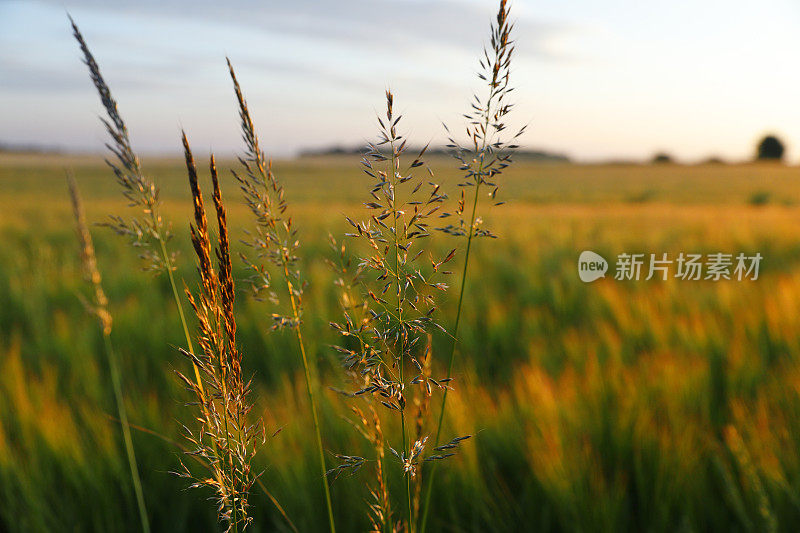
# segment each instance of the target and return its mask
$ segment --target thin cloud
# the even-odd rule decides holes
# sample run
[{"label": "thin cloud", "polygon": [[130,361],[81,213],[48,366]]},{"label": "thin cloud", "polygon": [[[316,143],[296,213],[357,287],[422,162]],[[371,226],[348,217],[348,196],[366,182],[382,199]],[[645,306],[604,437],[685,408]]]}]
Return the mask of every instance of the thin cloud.
[{"label": "thin cloud", "polygon": [[[306,0],[295,0],[291,2],[266,2],[250,0],[224,3],[207,0],[179,0],[168,2],[157,0],[143,0],[129,4],[108,3],[102,0],[43,0],[43,3],[75,10],[85,9],[100,13],[175,19],[180,22],[189,20],[242,27],[252,30],[303,37],[304,39],[373,47],[412,49],[422,46],[436,45],[460,49],[474,53],[488,26],[488,17],[493,15],[493,3],[477,4],[454,1],[340,0],[333,2]],[[518,34],[525,37],[519,43],[519,52],[546,59],[559,59],[558,55],[549,44],[564,32],[574,30],[562,24],[543,22],[526,17],[517,19],[516,26]]]}]

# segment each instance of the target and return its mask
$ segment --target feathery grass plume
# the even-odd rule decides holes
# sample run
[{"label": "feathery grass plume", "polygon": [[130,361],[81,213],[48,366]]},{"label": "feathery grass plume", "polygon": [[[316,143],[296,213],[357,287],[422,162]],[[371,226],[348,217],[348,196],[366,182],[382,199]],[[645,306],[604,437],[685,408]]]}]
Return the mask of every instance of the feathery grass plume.
[{"label": "feathery grass plume", "polygon": [[[290,305],[290,314],[272,313],[273,329],[288,327],[294,330],[301,356],[305,378],[306,388],[313,419],[320,471],[320,479],[324,492],[330,531],[336,532],[329,486],[327,482],[325,460],[311,368],[314,364],[308,360],[301,328],[303,305],[302,298],[305,284],[297,267],[297,251],[300,245],[291,217],[287,215],[287,205],[284,195],[284,190],[274,175],[271,165],[260,146],[254,124],[231,62],[227,60],[228,66],[239,108],[242,136],[245,143],[245,155],[239,158],[245,172],[234,174],[241,186],[245,200],[256,219],[256,229],[245,242],[253,249],[259,259],[264,259],[274,266],[283,280]],[[277,292],[272,290],[270,273],[265,265],[251,262],[243,255],[243,259],[254,272],[251,285],[256,295],[268,290],[270,299],[277,304],[279,299]]]},{"label": "feathery grass plume", "polygon": [[[138,157],[132,147],[127,127],[119,112],[117,104],[100,71],[99,67],[75,22],[69,17],[73,33],[83,54],[83,61],[88,67],[91,78],[108,117],[100,119],[112,141],[105,145],[114,156],[106,160],[130,205],[140,211],[140,215],[127,221],[118,215],[110,215],[110,222],[102,224],[129,240],[130,244],[140,250],[146,270],[167,273],[189,353],[193,351],[191,337],[174,275],[176,254],[169,251],[168,242],[172,236],[169,223],[165,221],[160,212],[159,190],[153,181],[144,175]],[[196,384],[203,390],[199,370],[194,368]]]},{"label": "feathery grass plume", "polygon": [[171,237],[170,227],[159,214],[159,190],[154,183],[143,174],[139,159],[133,150],[126,125],[119,113],[117,103],[103,77],[96,62],[74,20],[70,17],[74,37],[78,42],[84,57],[83,61],[88,67],[91,79],[97,90],[102,104],[106,111],[108,118],[100,118],[112,141],[105,144],[114,157],[106,160],[116,178],[131,206],[140,209],[144,216],[125,221],[122,217],[111,215],[111,221],[105,225],[115,230],[118,234],[128,237],[133,245],[142,249],[141,256],[145,261],[145,268],[149,270],[161,271],[174,269],[174,255],[161,253],[161,243],[166,243]]},{"label": "feathery grass plume", "polygon": [[98,318],[104,340],[105,352],[108,362],[119,420],[120,420],[124,444],[142,528],[145,533],[149,533],[150,529],[145,502],[125,406],[118,359],[111,340],[112,318],[108,309],[108,300],[103,289],[92,239],[86,220],[80,196],[74,176],[69,171],[66,176],[76,224],[76,231],[80,246],[80,255],[85,279],[91,285],[92,293],[91,298],[84,298],[84,303],[88,311]]},{"label": "feathery grass plume", "polygon": [[182,138],[194,209],[194,223],[191,227],[191,239],[198,261],[201,280],[197,296],[186,288],[186,295],[198,321],[198,354],[181,350],[201,371],[203,387],[178,372],[179,376],[194,394],[201,407],[197,416],[201,426],[196,430],[185,428],[187,438],[193,448],[189,453],[203,459],[211,469],[211,477],[194,477],[184,464],[179,475],[195,480],[191,487],[206,486],[216,491],[219,519],[228,524],[228,532],[246,528],[252,519],[248,514],[248,494],[258,475],[253,472],[251,465],[260,445],[266,438],[262,421],[247,422],[252,406],[247,397],[252,383],[243,378],[241,366],[241,355],[236,344],[236,324],[233,311],[234,299],[234,282],[232,276],[226,213],[222,200],[214,157],[210,159],[210,170],[213,187],[213,201],[217,216],[218,240],[214,252],[217,268],[212,264],[212,249],[203,197],[198,182],[197,170],[185,133]]},{"label": "feathery grass plume", "polygon": [[[449,138],[449,146],[460,164],[459,169],[463,174],[463,179],[459,184],[462,190],[455,214],[459,222],[438,229],[448,234],[466,238],[466,247],[455,321],[452,331],[453,340],[447,365],[447,379],[451,378],[457,345],[464,293],[473,238],[482,237],[495,238],[494,234],[484,227],[477,211],[481,188],[490,188],[489,197],[497,206],[503,203],[496,201],[498,189],[496,179],[511,163],[517,140],[525,131],[525,125],[508,139],[503,138],[507,127],[505,121],[513,106],[508,100],[508,95],[514,89],[509,85],[514,44],[511,35],[513,24],[509,19],[509,7],[506,0],[501,0],[496,19],[491,25],[490,47],[483,50],[478,77],[486,84],[487,92],[483,100],[476,94],[470,104],[470,110],[465,114],[468,142],[464,145],[460,144],[445,125]],[[425,531],[429,514],[436,467],[435,463],[431,468],[430,478],[426,491],[420,531]],[[437,448],[440,442],[447,398],[445,390],[440,408],[434,441]],[[468,199],[465,191],[471,189],[472,197]],[[467,202],[472,205],[467,219]]]},{"label": "feathery grass plume", "polygon": [[[356,391],[352,395],[379,403],[385,413],[399,417],[401,433],[400,451],[389,447],[405,482],[405,528],[412,532],[416,521],[413,515],[412,483],[421,483],[417,468],[423,460],[443,459],[439,454],[425,457],[424,452],[428,437],[419,433],[411,444],[407,395],[411,385],[422,384],[426,392],[431,385],[439,390],[446,390],[448,379],[436,380],[426,375],[419,357],[424,357],[425,343],[428,333],[435,328],[443,329],[434,320],[437,294],[447,290],[447,284],[441,281],[448,272],[442,267],[454,257],[455,249],[437,261],[425,244],[430,234],[429,219],[437,213],[446,197],[431,179],[433,175],[422,160],[425,148],[405,168],[401,163],[407,142],[396,130],[401,117],[393,113],[393,93],[386,91],[386,118],[378,117],[380,130],[378,143],[369,144],[362,162],[364,172],[373,180],[369,201],[364,204],[373,213],[368,221],[358,222],[346,218],[355,231],[345,235],[356,240],[363,252],[354,271],[342,248],[339,286],[358,287],[361,295],[344,294],[342,298],[344,322],[331,324],[345,338],[337,350],[342,356],[344,366],[355,378]],[[339,468],[354,468],[345,461]]]}]

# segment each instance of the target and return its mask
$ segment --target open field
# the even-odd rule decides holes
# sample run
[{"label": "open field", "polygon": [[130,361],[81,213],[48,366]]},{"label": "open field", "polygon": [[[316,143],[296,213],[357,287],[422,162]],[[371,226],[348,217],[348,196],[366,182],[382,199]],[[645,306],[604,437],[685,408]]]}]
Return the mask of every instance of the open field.
[{"label": "open field", "polygon": [[[436,531],[791,531],[800,519],[800,169],[775,165],[644,166],[628,165],[551,165],[522,161],[502,177],[501,198],[509,203],[484,218],[502,238],[478,241],[461,332],[463,343],[445,433],[476,435],[438,476],[433,527]],[[63,169],[74,169],[92,222],[126,209],[110,171],[94,156],[0,155],[0,531],[136,531],[135,506],[115,424],[100,335],[76,296],[82,283]],[[187,364],[176,350],[183,337],[166,281],[142,272],[135,252],[105,228],[92,230],[115,324],[114,338],[122,360],[130,421],[178,441],[189,398],[172,371]],[[247,373],[255,373],[255,398],[269,429],[284,429],[269,441],[259,459],[265,482],[301,532],[325,530],[302,374],[290,335],[270,332],[270,305],[249,300],[243,293],[239,300],[239,335]],[[321,157],[275,163],[302,238],[303,268],[309,281],[305,325],[309,344],[327,384],[344,386],[331,345],[337,338],[327,324],[339,317],[332,275],[322,260],[330,255],[326,233],[343,234],[345,214],[361,219],[369,188],[355,158]],[[577,277],[577,256],[588,248],[610,259],[620,253],[760,253],[764,256],[758,281],[600,281],[585,285]],[[209,531],[215,515],[201,492],[183,490],[185,482],[172,476],[180,450],[156,436],[137,431],[134,437],[154,531]],[[191,205],[181,160],[144,160],[145,169],[161,186],[165,213],[175,222],[175,245],[183,252],[178,275],[192,288],[197,282],[188,235]],[[326,449],[349,453],[369,447],[343,420],[348,408],[329,390],[322,403]],[[331,486],[340,531],[364,531],[364,490],[358,476],[340,478]],[[251,223],[229,171],[222,174],[234,242]],[[289,530],[271,502],[255,490],[253,531]],[[455,198],[455,164],[446,158],[432,161],[438,179]],[[442,366],[448,340],[435,338],[434,355]],[[446,304],[441,312],[446,324],[454,314]],[[445,251],[449,239],[438,235],[437,244]]]}]

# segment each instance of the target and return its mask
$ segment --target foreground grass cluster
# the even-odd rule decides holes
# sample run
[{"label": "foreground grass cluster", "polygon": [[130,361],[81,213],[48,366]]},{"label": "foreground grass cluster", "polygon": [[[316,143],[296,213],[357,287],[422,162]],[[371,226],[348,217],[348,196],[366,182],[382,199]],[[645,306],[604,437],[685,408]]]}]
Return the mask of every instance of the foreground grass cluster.
[{"label": "foreground grass cluster", "polygon": [[[789,529],[800,517],[800,404],[799,341],[800,262],[791,169],[777,166],[642,167],[548,166],[522,162],[505,176],[506,195],[521,198],[494,212],[488,221],[503,237],[474,255],[479,281],[468,287],[461,329],[463,356],[445,422],[448,434],[476,435],[447,468],[439,469],[431,530],[622,530]],[[80,177],[90,221],[125,207],[100,160],[3,156],[1,170],[0,326],[2,347],[0,379],[0,516],[4,527],[13,531],[77,529],[139,530],[125,455],[121,453],[101,335],[74,295],[82,285],[69,204],[64,200],[62,167],[69,164]],[[178,421],[189,422],[183,387],[171,373],[187,364],[175,348],[183,339],[167,280],[138,272],[137,253],[106,232],[95,232],[97,253],[112,311],[130,421],[181,443]],[[297,344],[290,331],[276,334],[263,330],[263,306],[242,298],[237,333],[244,354],[245,374],[254,374],[253,396],[269,433],[282,429],[256,461],[265,482],[300,532],[327,529],[302,370],[297,366]],[[326,233],[347,231],[341,212],[359,213],[362,182],[357,162],[342,157],[277,162],[294,202],[295,223],[304,227],[302,269],[316,281],[305,293],[307,349],[320,363],[321,380],[335,388],[347,388],[331,345],[339,341],[325,319],[338,313],[338,294],[324,259],[332,257]],[[579,282],[575,262],[584,248],[611,257],[619,252],[759,251],[766,256],[757,282]],[[211,529],[216,522],[213,509],[172,474],[180,449],[154,435],[135,430],[133,435],[153,530]],[[350,415],[348,403],[330,389],[321,389],[320,416],[327,449],[368,453],[370,446],[342,417]],[[336,523],[343,531],[367,529],[363,480],[343,475],[332,486]],[[161,176],[165,215],[187,221],[192,213],[181,161],[154,161],[149,169]],[[291,530],[277,508],[261,491],[252,491],[253,530]],[[229,225],[243,227],[251,214],[245,205],[230,200]],[[750,206],[749,193],[765,189],[777,200],[771,206]],[[445,187],[458,178],[445,160],[432,163]],[[187,228],[175,228],[181,255],[191,255]],[[656,191],[649,203],[629,199],[638,190]],[[525,196],[533,182],[549,192],[547,197]],[[448,339],[434,339],[434,354],[448,351]],[[323,199],[317,185],[324,179],[336,182]],[[619,190],[602,185],[609,176],[620,176]],[[691,176],[695,196],[676,185]],[[191,280],[193,267],[185,263],[176,274]],[[451,239],[435,235],[436,245],[445,253]],[[241,264],[233,269],[237,280],[248,276]],[[395,501],[403,501],[402,485],[395,483]],[[221,186],[233,191],[233,178],[224,176]],[[451,301],[441,312],[454,317]],[[244,248],[233,240],[234,254]]]},{"label": "foreground grass cluster", "polygon": [[[243,147],[235,168],[230,168],[253,219],[242,241],[250,250],[239,255],[251,276],[245,279],[257,301],[270,301],[269,331],[293,331],[300,357],[317,455],[318,483],[324,497],[329,532],[336,531],[330,484],[344,473],[368,472],[365,483],[371,497],[363,503],[371,532],[427,531],[437,466],[457,454],[462,443],[473,435],[444,436],[444,422],[458,342],[472,241],[496,235],[484,225],[478,209],[481,189],[496,203],[497,179],[509,165],[524,127],[509,135],[508,129],[511,62],[514,48],[507,1],[500,0],[478,71],[485,96],[474,95],[466,118],[463,142],[448,132],[448,146],[459,163],[461,198],[449,212],[442,208],[448,197],[423,159],[427,146],[407,160],[409,141],[398,128],[402,116],[394,113],[394,95],[385,91],[385,113],[378,114],[378,138],[366,146],[361,170],[372,179],[364,205],[373,213],[361,221],[345,218],[352,228],[340,245],[331,233],[329,239],[339,259],[325,261],[334,272],[342,321],[328,323],[342,338],[336,350],[351,390],[329,387],[352,401],[353,428],[372,445],[371,453],[333,452],[336,462],[328,469],[318,405],[317,357],[308,357],[304,297],[310,279],[300,267],[302,247],[283,186],[264,150],[231,61],[226,62],[236,98]],[[250,492],[257,484],[293,530],[298,529],[264,482],[264,470],[256,469],[256,459],[267,443],[267,429],[253,399],[253,377],[243,369],[236,308],[238,278],[234,276],[230,228],[214,153],[209,158],[214,217],[208,217],[199,168],[185,131],[180,134],[193,209],[190,235],[199,277],[196,290],[177,272],[180,262],[172,244],[173,224],[164,214],[160,186],[145,172],[115,98],[76,22],[69,16],[72,30],[105,113],[100,120],[107,134],[108,166],[130,210],[125,214],[111,212],[103,224],[137,250],[144,270],[167,278],[186,343],[177,347],[193,371],[173,371],[191,395],[185,406],[194,413],[190,422],[180,424],[182,439],[177,442],[148,427],[137,428],[178,447],[185,454],[174,474],[188,480],[189,488],[211,491],[217,517],[227,532],[237,533],[252,524]],[[142,532],[149,533],[150,525],[114,341],[113,320],[76,180],[66,171],[87,292],[80,300],[101,329],[120,427]],[[442,255],[428,244],[437,230],[466,243],[454,324],[450,333],[437,314],[441,295],[448,290],[446,264],[456,256],[457,247]],[[432,376],[433,336],[441,333],[451,340],[446,375]],[[392,486],[399,481],[405,488],[404,506],[394,502]],[[194,320],[187,320],[183,300],[189,304]],[[434,392],[442,394],[436,417]],[[399,432],[386,430],[399,423]]]}]

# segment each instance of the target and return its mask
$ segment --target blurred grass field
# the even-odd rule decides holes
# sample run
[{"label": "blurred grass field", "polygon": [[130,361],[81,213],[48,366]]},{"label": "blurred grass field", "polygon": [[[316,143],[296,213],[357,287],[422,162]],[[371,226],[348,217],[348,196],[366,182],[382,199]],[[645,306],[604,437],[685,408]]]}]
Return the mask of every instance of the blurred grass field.
[{"label": "blurred grass field", "polygon": [[[445,434],[476,434],[461,454],[440,470],[431,525],[438,531],[793,531],[800,512],[800,169],[778,165],[562,165],[522,161],[502,176],[501,199],[508,201],[484,217],[501,239],[479,241],[470,272],[455,393],[451,395]],[[98,329],[77,298],[82,283],[63,169],[72,168],[81,187],[90,221],[101,222],[108,213],[124,213],[125,204],[109,171],[98,157],[0,154],[0,531],[135,531],[135,507],[116,425],[106,414],[114,412]],[[114,339],[122,358],[130,421],[178,441],[188,397],[172,372],[186,363],[176,350],[183,337],[166,281],[143,272],[134,251],[105,228],[92,230],[114,318]],[[317,483],[301,371],[292,338],[269,331],[269,306],[240,295],[239,333],[247,371],[255,374],[255,397],[270,430],[284,429],[268,443],[260,459],[265,482],[301,532],[325,529],[322,495]],[[308,280],[306,330],[325,385],[345,387],[330,345],[337,339],[327,324],[339,317],[333,277],[326,266],[328,231],[339,236],[345,231],[344,214],[361,218],[369,184],[352,157],[318,157],[275,162],[302,237],[303,269]],[[610,259],[620,253],[759,252],[764,256],[758,281],[600,281],[584,285],[577,276],[577,256],[588,248]],[[183,490],[185,482],[171,475],[181,451],[158,437],[138,431],[134,437],[153,526],[156,531],[212,531],[215,519],[203,493]],[[192,288],[197,282],[187,235],[191,206],[181,161],[175,158],[144,161],[146,171],[160,184],[166,214],[175,224],[175,246],[183,252],[178,275]],[[329,390],[323,404],[325,446],[332,452],[356,453],[368,447],[344,420],[347,406]],[[332,488],[337,521],[342,531],[363,531],[365,489],[357,476],[337,479]],[[256,490],[253,531],[289,530],[271,502]],[[224,174],[233,239],[251,224],[232,177]],[[445,158],[433,160],[433,169],[452,197],[457,196],[455,164]],[[441,369],[448,342],[436,337],[433,352]],[[445,325],[453,321],[454,290],[441,311]],[[444,249],[452,242],[440,235],[436,243]]]}]

